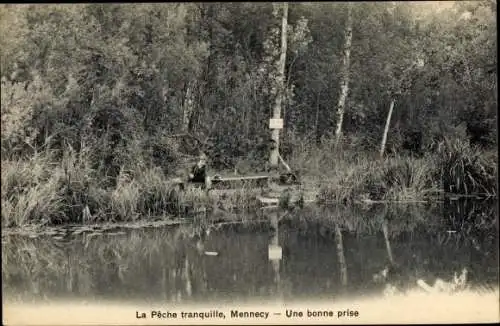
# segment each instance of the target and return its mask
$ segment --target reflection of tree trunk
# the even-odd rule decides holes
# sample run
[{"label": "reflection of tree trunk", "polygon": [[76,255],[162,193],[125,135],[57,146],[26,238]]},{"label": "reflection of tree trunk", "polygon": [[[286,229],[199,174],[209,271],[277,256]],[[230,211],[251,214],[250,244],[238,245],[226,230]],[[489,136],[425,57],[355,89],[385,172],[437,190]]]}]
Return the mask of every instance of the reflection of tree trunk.
[{"label": "reflection of tree trunk", "polygon": [[163,300],[164,300],[168,299],[168,295],[167,290],[168,285],[167,282],[168,282],[167,277],[168,279],[167,272],[167,268],[164,266],[163,265],[162,271],[161,288]]},{"label": "reflection of tree trunk", "polygon": [[390,108],[388,113],[385,127],[381,144],[380,154],[380,158],[382,159],[384,154],[386,144],[387,136],[389,128],[391,117],[393,112],[394,104],[395,106],[395,101],[396,100],[392,99],[390,104]]},{"label": "reflection of tree trunk", "polygon": [[170,268],[169,279],[169,287],[168,287],[170,291],[169,294],[173,302],[174,301],[175,301],[176,296],[177,282],[177,268],[175,260],[172,268]]},{"label": "reflection of tree trunk", "polygon": [[344,52],[343,61],[342,73],[341,90],[337,107],[337,125],[335,133],[336,139],[336,143],[338,144],[340,137],[342,133],[342,127],[345,109],[345,104],[347,97],[349,89],[350,56],[351,51],[352,37],[352,8],[351,4],[347,4],[347,22],[345,32]]},{"label": "reflection of tree trunk", "polygon": [[340,268],[341,274],[341,284],[346,287],[348,280],[347,271],[347,267],[344,253],[343,240],[342,234],[340,228],[336,222],[335,224],[335,230],[336,234],[335,238],[336,242],[337,254],[339,261]]},{"label": "reflection of tree trunk", "polygon": [[383,232],[386,246],[388,257],[391,264],[395,263],[394,262],[393,258],[392,251],[388,234],[388,227],[387,222],[388,221],[384,220],[382,227]]},{"label": "reflection of tree trunk", "polygon": [[[190,290],[189,267],[189,261],[187,257],[187,249],[182,242],[175,250],[174,259],[174,263],[175,267],[173,271],[172,276],[173,286],[171,287],[173,300],[177,302],[181,302],[184,297],[184,292],[188,292]],[[184,288],[187,291],[183,291]]]},{"label": "reflection of tree trunk", "polygon": [[280,260],[273,260],[272,263],[273,268],[275,275],[274,275],[275,280],[277,297],[280,298],[282,297],[280,271]]},{"label": "reflection of tree trunk", "polygon": [[[283,5],[282,26],[281,31],[281,54],[278,63],[277,90],[275,104],[273,110],[273,119],[280,119],[281,117],[282,102],[284,95],[284,89],[285,67],[287,47],[287,32],[288,10],[288,3],[285,2]],[[274,167],[278,165],[279,145],[279,139],[280,129],[272,129],[272,139],[274,143],[274,147],[271,151],[269,164]]]},{"label": "reflection of tree trunk", "polygon": [[[273,259],[271,261],[274,273],[274,277],[276,288],[277,299],[282,301],[283,297],[283,292],[281,284],[280,267],[281,259]],[[275,231],[271,239],[270,244],[273,246],[279,246],[279,226],[278,228],[279,220],[279,213],[275,213],[277,214],[272,214],[271,220],[271,224]]]},{"label": "reflection of tree trunk", "polygon": [[192,285],[190,275],[190,265],[188,257],[186,255],[185,262],[184,271],[185,287],[186,293],[188,297],[191,297],[192,295]]},{"label": "reflection of tree trunk", "polygon": [[74,284],[73,277],[74,273],[73,270],[73,266],[72,262],[71,257],[68,256],[68,264],[67,269],[68,267],[68,273],[66,281],[67,285],[67,289],[69,292],[73,292],[73,282]]},{"label": "reflection of tree trunk", "polygon": [[278,214],[280,213],[275,213],[277,214],[272,214],[271,221],[271,225],[275,232],[272,237],[271,240],[271,244],[276,246],[279,245],[278,232],[279,216]]},{"label": "reflection of tree trunk", "polygon": [[[204,258],[205,247],[203,239],[199,239],[196,244],[196,248],[198,256],[198,260],[195,266],[193,266],[193,272],[200,277],[195,277],[196,283],[197,292],[204,294],[207,290],[208,286],[208,281],[206,269],[206,261]],[[196,271],[194,271],[194,268],[196,268]]]}]

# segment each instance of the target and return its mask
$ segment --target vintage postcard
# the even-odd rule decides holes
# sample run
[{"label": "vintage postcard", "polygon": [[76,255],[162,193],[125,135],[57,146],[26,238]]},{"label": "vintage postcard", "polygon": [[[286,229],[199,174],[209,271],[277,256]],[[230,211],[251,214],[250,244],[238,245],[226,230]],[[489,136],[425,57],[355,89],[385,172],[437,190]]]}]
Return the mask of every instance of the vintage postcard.
[{"label": "vintage postcard", "polygon": [[354,324],[499,322],[497,63],[497,6],[494,0],[477,1],[269,2],[18,4],[0,4],[2,301],[4,325]]}]

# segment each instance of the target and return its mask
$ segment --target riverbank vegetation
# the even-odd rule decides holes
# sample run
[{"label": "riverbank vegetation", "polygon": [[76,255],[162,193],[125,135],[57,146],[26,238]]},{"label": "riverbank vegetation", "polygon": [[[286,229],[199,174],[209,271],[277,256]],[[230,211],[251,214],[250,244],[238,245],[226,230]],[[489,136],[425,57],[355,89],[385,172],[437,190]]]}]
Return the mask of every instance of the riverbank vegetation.
[{"label": "riverbank vegetation", "polygon": [[284,125],[280,147],[281,155],[304,183],[303,189],[318,192],[318,202],[350,204],[360,200],[387,201],[430,201],[444,193],[497,195],[496,4],[490,0],[473,2],[395,3],[289,3],[287,19],[287,44],[284,83],[276,67],[280,57],[283,9],[279,4],[261,3],[152,4],[4,5],[0,6],[1,42],[1,81],[2,227],[15,227],[34,223],[43,225],[129,221],[166,216],[184,216],[188,211],[215,208],[231,212],[233,207],[254,210],[256,193],[245,189],[224,197],[207,197],[202,190],[178,194],[171,178],[180,176],[202,150],[208,155],[211,172],[231,171],[239,173],[262,172],[269,157],[269,118],[277,96],[281,96]]}]

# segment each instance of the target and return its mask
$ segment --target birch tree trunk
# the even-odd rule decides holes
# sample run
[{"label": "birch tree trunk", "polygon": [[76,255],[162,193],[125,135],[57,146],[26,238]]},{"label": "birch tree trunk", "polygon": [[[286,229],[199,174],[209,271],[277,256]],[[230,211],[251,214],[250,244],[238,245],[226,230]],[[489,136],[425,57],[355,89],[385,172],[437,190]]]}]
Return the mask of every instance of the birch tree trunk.
[{"label": "birch tree trunk", "polygon": [[350,57],[352,41],[352,5],[347,3],[347,22],[345,32],[345,39],[343,53],[344,51],[342,72],[341,89],[340,94],[337,106],[337,124],[335,133],[336,139],[337,145],[342,134],[342,128],[345,109],[345,104],[349,90],[350,66]]},{"label": "birch tree trunk", "polygon": [[[286,1],[283,5],[282,25],[281,32],[281,52],[278,64],[277,89],[275,104],[273,108],[273,119],[280,119],[281,115],[282,104],[284,92],[285,73],[285,67],[287,47],[287,32],[288,10],[288,4]],[[279,147],[279,143],[280,129],[273,129],[272,132],[271,137],[274,143],[274,145],[271,150],[269,163],[271,167],[275,167],[278,165]]]},{"label": "birch tree trunk", "polygon": [[183,113],[182,132],[186,133],[190,131],[190,127],[192,115],[194,108],[194,82],[189,82],[186,88],[186,93],[183,105]]},{"label": "birch tree trunk", "polygon": [[390,122],[392,115],[395,103],[395,101],[396,100],[392,99],[390,105],[385,127],[381,144],[380,154],[380,158],[382,159],[384,154],[386,144],[387,136],[389,128]]}]

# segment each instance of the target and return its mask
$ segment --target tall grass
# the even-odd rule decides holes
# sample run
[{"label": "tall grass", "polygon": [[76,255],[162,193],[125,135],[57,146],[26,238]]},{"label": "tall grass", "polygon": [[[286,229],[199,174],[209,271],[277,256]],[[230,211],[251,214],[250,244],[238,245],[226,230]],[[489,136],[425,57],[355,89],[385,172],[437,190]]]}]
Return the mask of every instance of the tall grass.
[{"label": "tall grass", "polygon": [[432,172],[434,168],[429,159],[425,159],[403,158],[399,157],[390,161],[383,167],[383,176],[387,189],[384,199],[389,200],[403,201],[422,200],[428,199],[439,192],[439,188],[435,180]]},{"label": "tall grass", "polygon": [[[161,168],[149,164],[136,167],[130,163],[128,170],[123,166],[115,181],[110,183],[91,166],[90,150],[83,147],[78,153],[69,147],[59,155],[47,151],[36,154],[26,159],[2,159],[1,186],[2,226],[10,227],[23,226],[30,223],[39,224],[82,223],[105,221],[133,221],[158,217],[181,216],[194,212],[238,213],[255,211],[257,207],[256,197],[260,192],[245,187],[228,192],[213,190],[208,193],[199,189],[190,189],[178,193],[175,183],[171,183]],[[319,203],[339,203],[350,204],[368,199],[382,201],[422,201],[434,199],[435,195],[445,192],[464,194],[482,193],[496,196],[497,153],[486,153],[460,140],[443,142],[436,152],[420,158],[397,156],[377,160],[368,153],[363,154],[343,151],[342,147],[327,141],[320,145],[298,142],[297,148],[287,159],[292,168],[300,173],[303,184],[302,191],[316,193]]]},{"label": "tall grass", "polygon": [[61,170],[54,171],[46,157],[38,155],[27,161],[2,161],[1,182],[2,226],[21,226],[32,222],[44,224],[53,219],[58,219],[62,217],[63,205],[63,198],[58,190],[58,182],[61,176]]},{"label": "tall grass", "polygon": [[452,193],[461,194],[484,193],[490,195],[496,195],[497,189],[497,164],[498,158],[497,154],[492,152],[486,153],[478,148],[470,145],[469,142],[459,139],[447,140],[439,146],[437,154],[437,166],[444,191]]},{"label": "tall grass", "polygon": [[38,154],[26,160],[2,160],[2,191],[1,195],[2,209],[2,227],[20,227],[29,224],[46,224],[81,223],[135,221],[139,219],[166,218],[200,212],[221,212],[234,213],[256,209],[256,193],[246,189],[239,189],[229,193],[221,194],[215,191],[208,194],[203,190],[194,188],[179,192],[175,183],[171,182],[159,167],[147,167],[133,170],[121,169],[112,187],[90,165],[85,149],[78,153],[68,148],[59,158],[48,152]]},{"label": "tall grass", "polygon": [[112,218],[116,220],[127,221],[133,221],[139,219],[138,206],[140,194],[140,189],[138,184],[135,180],[131,180],[129,175],[121,171],[118,177],[116,188],[111,191],[110,206],[112,214]]},{"label": "tall grass", "polygon": [[365,199],[391,201],[416,201],[431,200],[441,193],[446,192],[465,195],[478,193],[490,195],[496,195],[497,180],[497,154],[492,152],[485,152],[472,146],[467,142],[458,139],[454,141],[446,141],[441,144],[436,152],[428,154],[420,158],[397,155],[382,159],[376,158],[368,152],[364,155],[348,152],[344,153],[341,145],[336,147],[329,142],[311,146],[303,145],[298,147],[297,153],[291,156],[291,164],[295,169],[300,170],[312,187],[320,188],[320,200],[324,202],[336,202],[349,203]]},{"label": "tall grass", "polygon": [[143,171],[137,171],[136,177],[140,190],[141,188],[138,205],[138,210],[144,214],[145,213],[149,216],[154,216],[163,215],[167,213],[172,214],[178,214],[181,210],[181,203],[176,193],[175,185],[170,182],[159,168],[150,168]]}]

